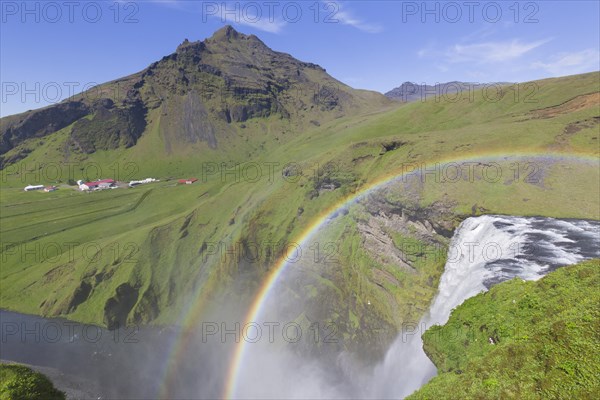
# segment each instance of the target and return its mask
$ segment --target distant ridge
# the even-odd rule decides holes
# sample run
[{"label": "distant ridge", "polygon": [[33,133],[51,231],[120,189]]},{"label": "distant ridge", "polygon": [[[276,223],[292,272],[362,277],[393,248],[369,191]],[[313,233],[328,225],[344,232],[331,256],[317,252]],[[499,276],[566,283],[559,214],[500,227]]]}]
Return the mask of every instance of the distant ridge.
[{"label": "distant ridge", "polygon": [[501,85],[506,85],[511,83],[505,82],[477,83],[471,82],[454,81],[442,83],[436,83],[432,85],[415,83],[406,81],[399,86],[385,93],[385,96],[391,99],[405,102],[422,101],[437,97],[452,95],[460,92],[477,90],[492,86]]}]

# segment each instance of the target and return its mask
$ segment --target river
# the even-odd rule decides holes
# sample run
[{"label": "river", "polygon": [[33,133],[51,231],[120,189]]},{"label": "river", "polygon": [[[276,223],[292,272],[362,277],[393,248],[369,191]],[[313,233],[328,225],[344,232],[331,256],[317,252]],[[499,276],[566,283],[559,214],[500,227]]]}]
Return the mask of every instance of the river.
[{"label": "river", "polygon": [[[283,379],[286,385],[278,385],[269,378],[255,379],[252,373],[263,374],[267,371],[275,371],[283,377],[293,377],[297,371],[280,364],[282,359],[277,357],[265,357],[274,365],[263,365],[259,372],[249,368],[243,369],[238,395],[245,398],[260,396],[277,398],[296,397],[322,397],[403,398],[437,374],[435,367],[423,352],[421,334],[431,325],[445,323],[453,309],[466,299],[488,289],[495,284],[517,277],[526,280],[538,279],[554,269],[590,258],[600,258],[600,221],[562,220],[549,218],[496,216],[470,217],[462,222],[453,236],[437,294],[428,312],[417,326],[401,333],[390,347],[383,361],[370,371],[345,377],[334,386],[310,380],[326,377],[326,373],[315,373],[300,379]],[[130,328],[113,331],[60,319],[49,319],[0,310],[0,320],[2,328],[1,359],[44,367],[58,372],[50,374],[60,387],[89,398],[153,398],[157,396],[171,347],[178,334],[175,329],[162,329],[147,327],[139,329]],[[213,398],[219,396],[231,347],[197,346],[189,349],[189,359],[178,371],[179,381],[185,383],[176,388],[176,396],[191,398]]]}]

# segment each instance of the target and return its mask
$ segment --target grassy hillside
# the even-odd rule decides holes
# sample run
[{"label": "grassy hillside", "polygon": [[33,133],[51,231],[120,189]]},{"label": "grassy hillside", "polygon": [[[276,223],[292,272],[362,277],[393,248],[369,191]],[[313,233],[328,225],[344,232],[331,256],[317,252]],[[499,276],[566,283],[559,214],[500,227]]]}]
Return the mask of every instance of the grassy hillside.
[{"label": "grassy hillside", "polygon": [[24,366],[12,364],[0,364],[0,399],[5,400],[15,400],[19,399],[38,400],[65,400],[65,394],[55,388],[52,383],[47,377]]},{"label": "grassy hillside", "polygon": [[564,267],[535,282],[527,282],[517,279],[497,285],[488,292],[468,299],[453,311],[447,324],[430,328],[423,336],[425,350],[436,365],[440,374],[409,398],[414,399],[463,399],[467,398],[486,399],[592,399],[600,396],[600,364],[598,360],[600,337],[600,296],[597,291],[600,284],[600,260],[593,260],[573,266]]},{"label": "grassy hillside", "polygon": [[[217,304],[221,293],[242,302],[252,295],[281,250],[298,236],[321,211],[384,176],[402,172],[410,164],[470,156],[479,167],[494,161],[502,172],[501,180],[484,179],[480,167],[473,179],[443,182],[435,177],[412,178],[385,191],[380,201],[363,202],[340,220],[342,228],[328,232],[326,240],[335,243],[338,266],[329,265],[314,286],[310,318],[339,323],[348,343],[371,340],[375,330],[384,331],[382,349],[404,320],[417,317],[429,304],[442,271],[443,258],[420,261],[418,252],[406,252],[406,244],[433,246],[443,255],[449,234],[465,215],[491,213],[599,219],[600,206],[598,129],[600,80],[598,72],[530,83],[535,90],[531,103],[507,89],[504,97],[494,102],[477,91],[472,100],[416,102],[404,105],[345,106],[332,112],[304,110],[302,118],[289,120],[277,113],[251,115],[245,120],[215,121],[214,131],[223,133],[214,149],[206,139],[191,143],[171,136],[176,112],[168,107],[148,108],[146,129],[133,146],[102,149],[65,159],[64,141],[72,137],[73,124],[44,137],[28,139],[26,157],[2,168],[1,211],[2,260],[0,302],[3,308],[112,326],[125,323],[175,323],[192,294],[199,294],[209,306]],[[25,184],[65,184],[70,180],[113,177],[125,181],[149,176],[160,179],[160,183],[86,194],[65,186],[53,193],[23,193]],[[362,245],[372,240],[368,229],[385,238],[386,249],[404,259],[406,267],[398,269],[392,260],[377,259],[380,249]],[[245,251],[251,243],[264,249],[276,242],[275,251],[263,251],[260,257],[233,256],[225,250]],[[174,179],[192,176],[201,178],[195,185],[176,185]],[[405,221],[386,228],[381,212],[388,218],[406,216]],[[364,105],[372,94],[366,93],[352,97]],[[59,178],[51,174],[54,165],[64,172]],[[490,161],[488,152],[507,155]],[[295,288],[298,295],[309,289]],[[568,156],[586,154],[586,159]],[[306,67],[309,74],[319,70]]]}]

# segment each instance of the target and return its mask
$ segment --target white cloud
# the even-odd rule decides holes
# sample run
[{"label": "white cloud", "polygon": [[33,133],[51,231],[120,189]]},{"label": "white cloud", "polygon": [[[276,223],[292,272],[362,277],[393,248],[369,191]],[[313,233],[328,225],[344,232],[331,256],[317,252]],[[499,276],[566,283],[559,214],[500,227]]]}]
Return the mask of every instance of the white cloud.
[{"label": "white cloud", "polygon": [[[287,24],[297,22],[288,20],[282,11],[281,5],[274,2],[252,2],[248,3],[227,1],[223,2],[191,2],[179,0],[149,0],[155,3],[173,8],[196,7],[197,10],[202,9],[203,19],[207,17],[219,19],[223,23],[247,26],[259,30],[271,33],[280,33]],[[333,0],[322,0],[313,7],[319,7],[317,11],[311,7],[309,11],[303,7],[299,12],[304,14],[303,18],[311,20],[318,17],[318,22],[323,24],[332,23],[347,25],[368,33],[378,33],[384,29],[380,25],[369,23],[357,17],[340,2]],[[290,10],[292,14],[296,11]]]},{"label": "white cloud", "polygon": [[443,54],[447,62],[453,63],[470,62],[485,64],[512,61],[516,60],[532,50],[548,42],[549,40],[543,40],[532,42],[523,42],[516,39],[511,41],[474,43],[465,45],[461,44],[457,44],[445,50]]},{"label": "white cloud", "polygon": [[581,73],[595,71],[600,69],[600,52],[596,49],[586,49],[578,52],[564,53],[560,53],[550,59],[549,61],[545,62],[538,61],[531,64],[531,68],[536,69],[542,69],[556,76],[561,76]]},{"label": "white cloud", "polygon": [[507,41],[492,41],[476,43],[462,44],[456,44],[445,49],[436,49],[432,46],[425,47],[417,51],[418,58],[433,58],[446,64],[468,63],[473,64],[495,64],[504,62],[515,61],[531,51],[552,40],[548,39],[531,42],[524,42],[518,39]]},{"label": "white cloud", "polygon": [[376,24],[368,23],[354,16],[353,13],[344,8],[341,3],[336,1],[322,0],[326,10],[322,11],[324,22],[337,22],[341,24],[347,25],[368,33],[380,33],[383,29],[380,25]]}]

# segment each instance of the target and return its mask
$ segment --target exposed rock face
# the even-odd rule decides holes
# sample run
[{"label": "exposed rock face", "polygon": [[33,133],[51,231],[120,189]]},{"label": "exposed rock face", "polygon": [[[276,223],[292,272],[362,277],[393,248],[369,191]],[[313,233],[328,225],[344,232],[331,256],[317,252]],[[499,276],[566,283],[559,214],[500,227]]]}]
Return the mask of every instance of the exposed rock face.
[{"label": "exposed rock face", "polygon": [[[194,90],[206,104],[206,109],[211,109],[220,120],[228,123],[246,121],[251,118],[259,118],[277,114],[284,118],[289,118],[295,105],[290,102],[295,93],[283,93],[292,89],[308,92],[312,95],[315,104],[321,102],[324,107],[331,110],[339,104],[334,90],[328,90],[326,86],[312,80],[306,71],[315,70],[324,76],[326,71],[314,64],[300,62],[289,55],[273,51],[255,36],[242,34],[227,26],[218,31],[210,38],[202,42],[190,42],[186,40],[178,47],[176,52],[165,58],[152,67],[152,79],[147,75],[149,83],[153,79],[174,91],[178,91],[183,94]],[[176,69],[178,73],[168,76],[164,71]],[[331,80],[332,87],[335,82]]]},{"label": "exposed rock face", "polygon": [[76,122],[71,131],[70,140],[75,145],[83,152],[88,154],[100,150],[108,150],[123,147],[127,148],[133,146],[142,134],[146,126],[145,116],[146,114],[146,109],[143,103],[138,101],[119,108],[114,107],[114,103],[109,99],[104,99],[94,106],[94,115],[89,119],[83,118]]},{"label": "exposed rock face", "polygon": [[156,289],[154,287],[150,286],[143,294],[140,299],[139,303],[135,309],[133,309],[133,321],[136,323],[142,323],[150,321],[156,318],[159,314],[160,310],[158,304],[158,297]]},{"label": "exposed rock face", "polygon": [[[394,245],[393,240],[381,227],[386,225],[386,220],[385,216],[370,217],[367,223],[359,223],[358,228],[362,235],[364,240],[363,244],[364,248],[370,252],[373,259],[383,264],[392,264],[408,271],[414,271],[414,268],[406,262],[407,258],[405,254]],[[399,216],[393,215],[397,218]]]},{"label": "exposed rock face", "polygon": [[420,239],[425,240],[433,234],[438,234],[447,238],[451,238],[455,228],[460,222],[464,218],[453,211],[454,204],[448,203],[443,200],[434,203],[426,208],[422,208],[414,205],[397,203],[388,199],[384,196],[372,197],[365,203],[367,211],[376,218],[383,216],[382,223],[396,231],[405,231],[409,228],[412,235],[417,235]]},{"label": "exposed rock face", "polygon": [[0,155],[4,154],[20,143],[28,139],[43,137],[59,130],[67,126],[88,114],[90,111],[90,106],[81,101],[68,101],[59,104],[34,111],[29,111],[18,115],[2,118],[0,126]]}]

